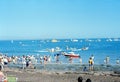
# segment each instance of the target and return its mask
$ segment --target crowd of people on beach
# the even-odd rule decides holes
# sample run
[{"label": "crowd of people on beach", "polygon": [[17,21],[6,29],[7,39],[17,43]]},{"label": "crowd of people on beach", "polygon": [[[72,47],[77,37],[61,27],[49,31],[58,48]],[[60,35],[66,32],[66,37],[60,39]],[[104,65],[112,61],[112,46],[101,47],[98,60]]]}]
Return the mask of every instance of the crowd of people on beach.
[{"label": "crowd of people on beach", "polygon": [[[0,76],[3,76],[5,78],[7,77],[3,74],[2,70],[4,66],[10,63],[15,64],[21,64],[22,65],[22,69],[29,68],[34,68],[35,69],[34,63],[35,64],[37,64],[38,63],[38,59],[39,61],[40,64],[44,64],[44,65],[48,63],[51,63],[51,56],[48,55],[40,56],[39,59],[36,58],[34,55],[24,55],[21,57],[17,56],[13,56],[9,57],[6,55],[0,54]],[[92,55],[89,57],[88,64],[89,68],[87,68],[86,65],[83,69],[83,71],[94,71],[94,55]],[[53,56],[56,58],[55,59],[55,63],[60,63],[59,56],[61,55],[57,54]],[[109,64],[110,60],[110,57],[108,56],[107,55],[104,61],[105,64]],[[80,76],[78,79],[78,82],[82,82],[83,80],[82,76],[81,78]],[[72,63],[72,58],[70,56],[69,60],[69,63]],[[116,62],[116,64],[120,64],[119,59],[117,59]],[[78,63],[82,64],[82,59],[80,56],[79,60],[80,58],[80,62]],[[86,82],[93,82],[89,79],[87,79]]]},{"label": "crowd of people on beach", "polygon": [[[33,55],[24,55],[20,57],[21,56],[12,56],[8,57],[7,55],[1,54],[0,55],[0,62],[1,66],[6,65],[9,63],[17,64],[21,64],[23,67],[23,69],[27,67],[35,68],[34,67],[34,65],[37,64],[46,64],[53,63],[52,60],[53,58],[49,55],[45,55],[37,57],[36,57]],[[94,55],[92,54],[89,58],[88,63],[89,69],[87,70],[93,71],[94,65]],[[55,54],[54,57],[54,61],[55,59],[54,63],[59,63],[60,64],[63,62],[61,61],[60,60],[60,54]],[[109,64],[110,60],[110,57],[108,56],[107,55],[104,61],[104,64],[107,64],[105,65]],[[73,58],[71,57],[69,57],[68,60],[69,62],[68,63],[73,63],[72,60],[73,62]],[[79,57],[79,63],[82,64],[82,59],[83,58]],[[120,64],[120,60],[118,58],[116,61],[116,64]],[[83,69],[85,72],[87,69],[86,65]]]}]

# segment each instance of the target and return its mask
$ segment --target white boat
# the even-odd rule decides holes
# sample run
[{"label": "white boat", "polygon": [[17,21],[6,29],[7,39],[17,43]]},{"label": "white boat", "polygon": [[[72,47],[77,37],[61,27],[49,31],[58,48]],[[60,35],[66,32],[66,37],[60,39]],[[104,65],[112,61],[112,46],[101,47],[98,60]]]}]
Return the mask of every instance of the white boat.
[{"label": "white boat", "polygon": [[73,39],[72,42],[78,42],[78,40],[77,39]]}]

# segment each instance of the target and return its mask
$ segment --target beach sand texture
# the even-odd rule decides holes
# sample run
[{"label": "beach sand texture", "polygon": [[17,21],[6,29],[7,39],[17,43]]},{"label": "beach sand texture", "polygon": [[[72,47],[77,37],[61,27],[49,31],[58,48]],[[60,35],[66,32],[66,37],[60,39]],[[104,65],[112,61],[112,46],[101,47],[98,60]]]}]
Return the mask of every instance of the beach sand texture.
[{"label": "beach sand texture", "polygon": [[108,72],[95,72],[97,73],[93,72],[86,72],[88,73],[83,72],[79,73],[71,72],[57,72],[42,70],[43,71],[32,69],[24,69],[26,70],[18,69],[5,69],[4,72],[6,74],[9,76],[12,75],[12,76],[16,76],[18,78],[18,82],[78,82],[77,80],[79,76],[82,76],[83,78],[83,82],[87,81],[85,80],[89,78],[93,81],[91,82],[120,82],[120,75],[116,75],[112,73]]}]

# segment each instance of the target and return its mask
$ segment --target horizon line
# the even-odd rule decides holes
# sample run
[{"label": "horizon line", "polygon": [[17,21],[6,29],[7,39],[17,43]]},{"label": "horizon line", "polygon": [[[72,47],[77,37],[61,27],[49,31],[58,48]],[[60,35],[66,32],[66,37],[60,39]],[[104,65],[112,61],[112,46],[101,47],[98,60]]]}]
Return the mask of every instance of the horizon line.
[{"label": "horizon line", "polygon": [[40,39],[35,38],[31,39],[29,38],[21,39],[23,38],[19,39],[0,39],[1,40],[46,40],[59,39],[120,39],[120,37],[103,37],[101,38],[38,38]]}]

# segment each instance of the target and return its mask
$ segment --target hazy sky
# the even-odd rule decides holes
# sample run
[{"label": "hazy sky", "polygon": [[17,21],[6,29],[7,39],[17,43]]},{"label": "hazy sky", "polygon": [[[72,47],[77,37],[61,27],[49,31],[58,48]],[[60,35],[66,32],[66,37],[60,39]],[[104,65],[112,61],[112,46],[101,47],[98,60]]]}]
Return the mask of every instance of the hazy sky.
[{"label": "hazy sky", "polygon": [[99,38],[110,37],[116,38],[120,37],[120,0],[0,0],[0,39],[30,39],[59,38]]}]

